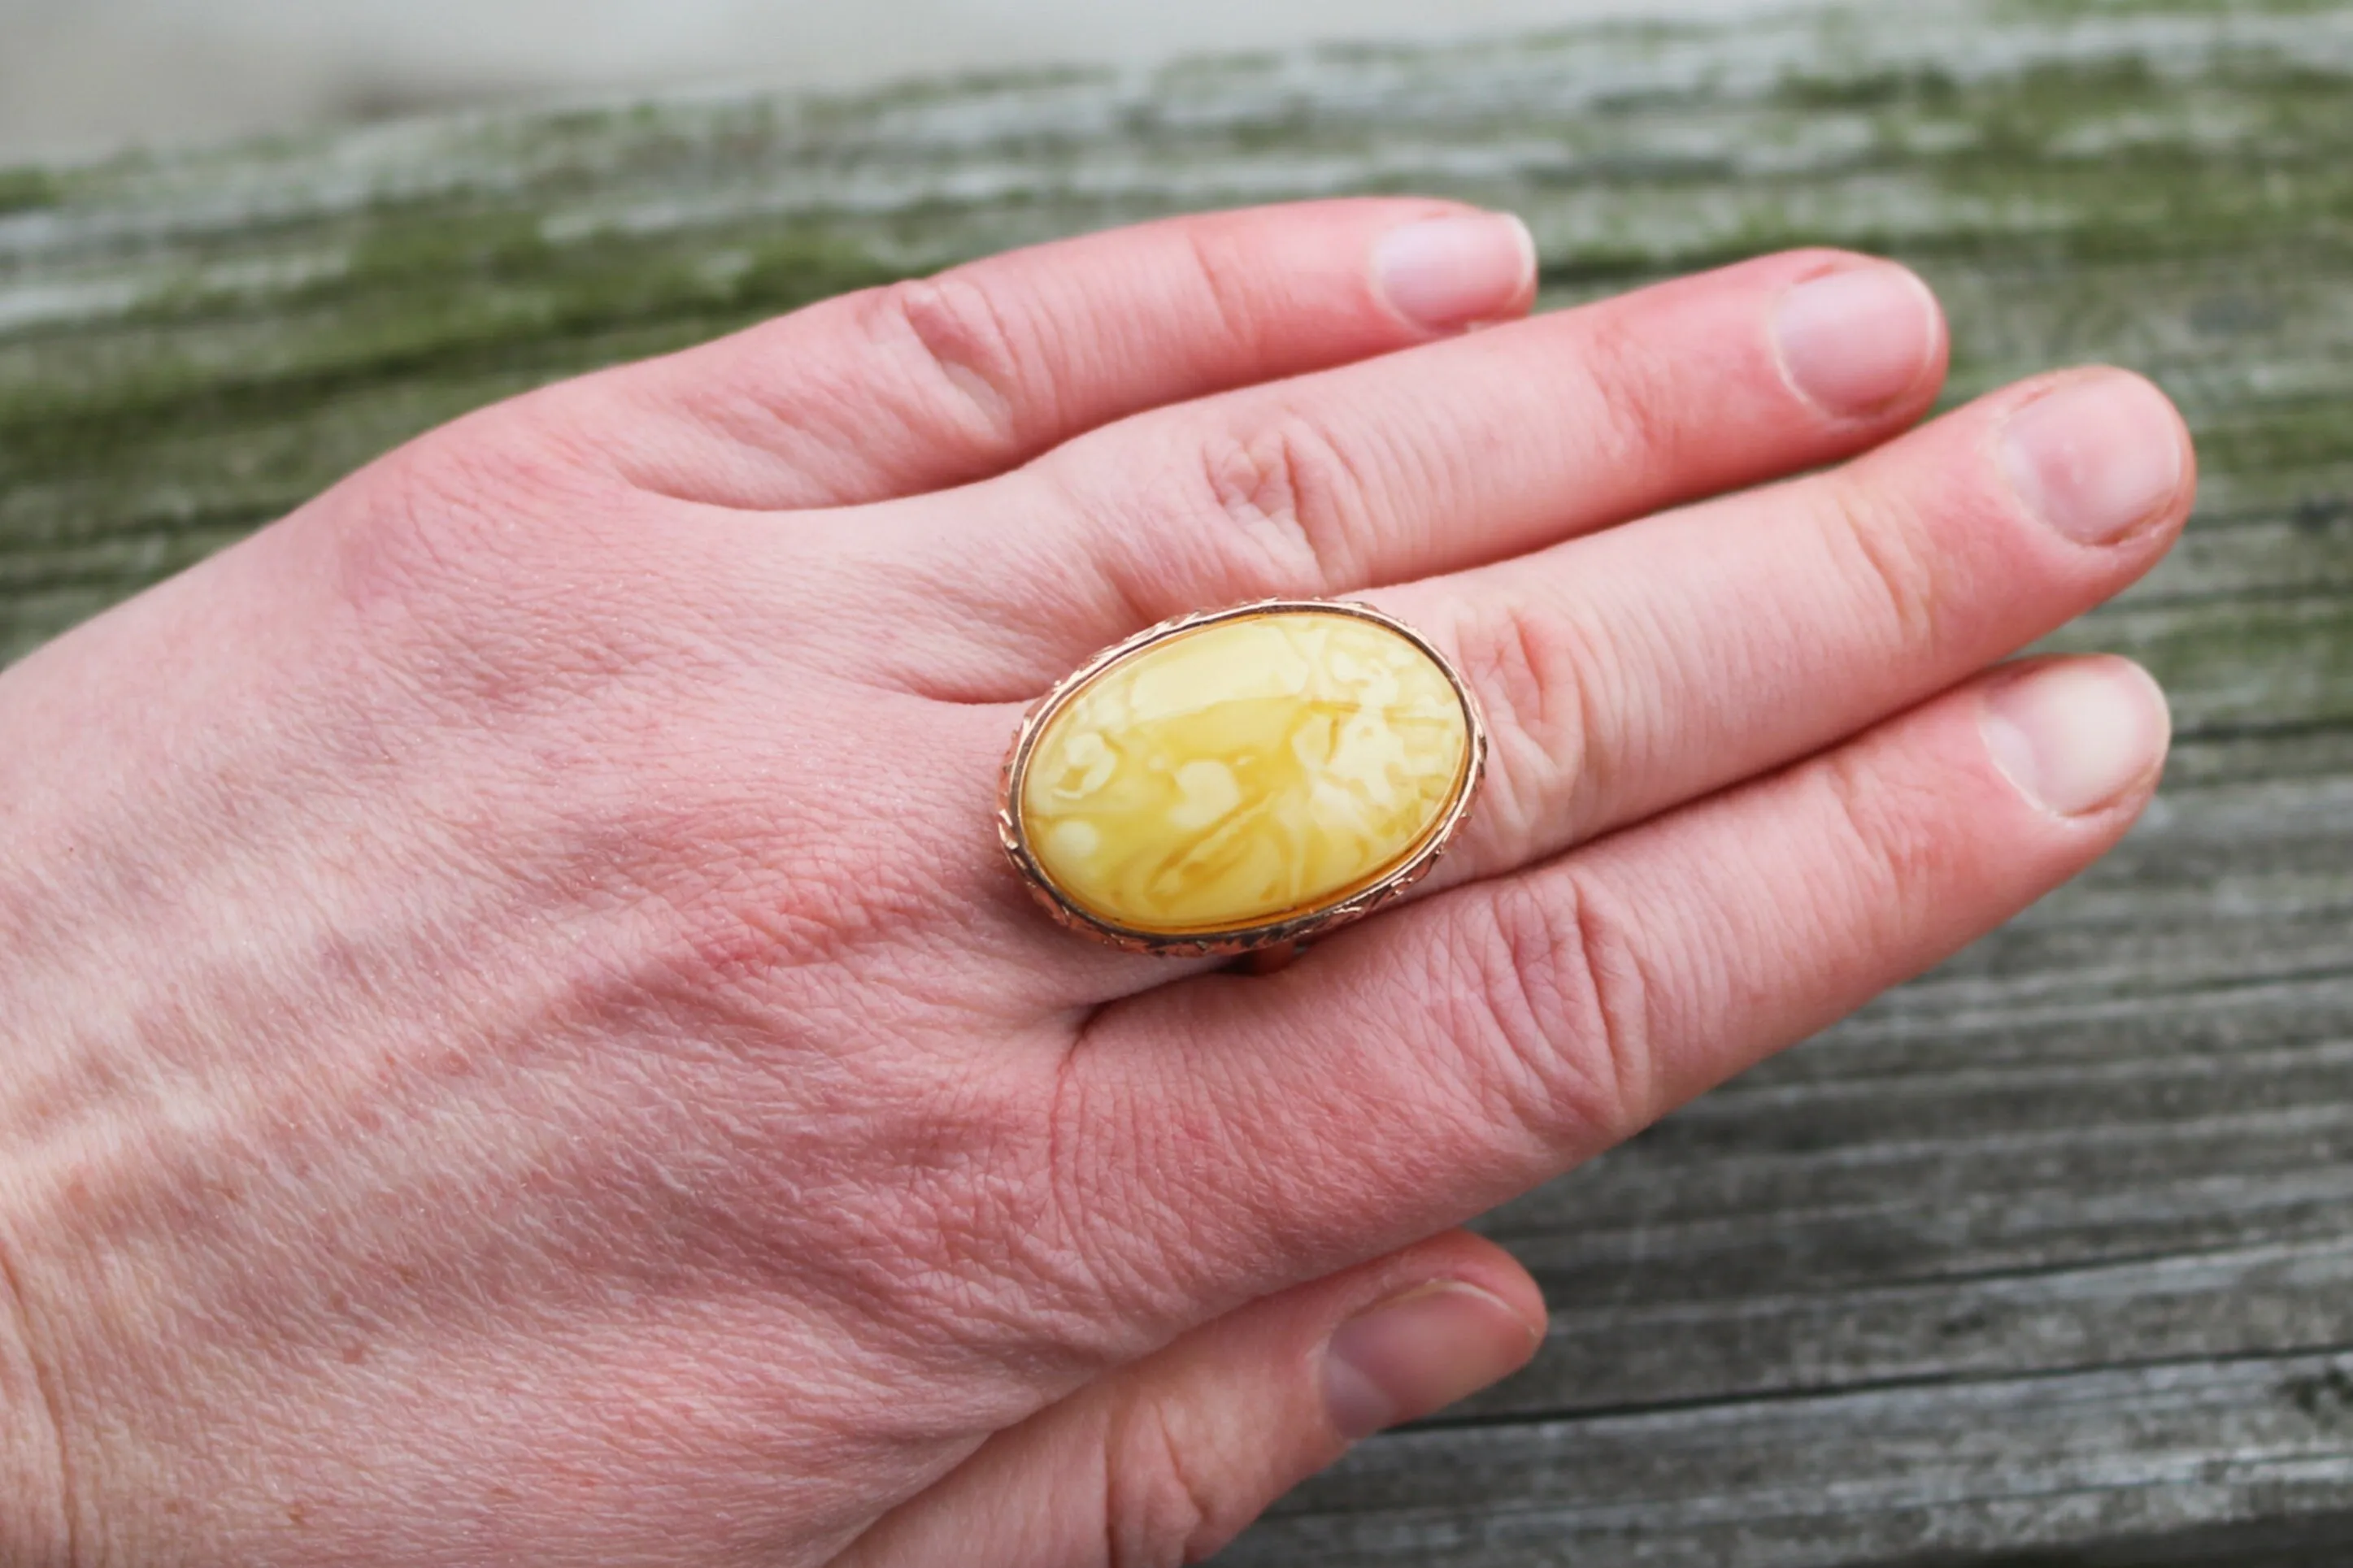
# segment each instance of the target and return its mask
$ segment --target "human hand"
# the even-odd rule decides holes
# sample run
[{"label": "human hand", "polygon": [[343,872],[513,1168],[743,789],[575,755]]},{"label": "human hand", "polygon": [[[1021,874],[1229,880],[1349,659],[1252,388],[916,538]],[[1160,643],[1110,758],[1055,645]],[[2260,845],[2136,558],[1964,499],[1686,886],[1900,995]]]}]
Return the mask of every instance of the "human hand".
[{"label": "human hand", "polygon": [[[1206,1553],[1356,1436],[1465,1394],[1528,1356],[1543,1320],[1534,1284],[1496,1247],[1447,1227],[1575,1163],[1986,931],[2109,847],[2148,798],[2166,742],[2161,699],[2129,665],[2094,659],[1979,671],[2139,576],[2179,530],[2193,489],[2186,436],[2158,393],[2117,373],[2077,372],[2010,387],[1905,436],[1940,383],[1944,336],[1926,289],[1891,267],[1830,252],[1779,256],[1534,321],[1456,332],[1526,309],[1533,270],[1511,226],[1428,202],[1365,200],[1184,219],[1031,250],[817,307],[707,348],[551,388],[426,437],[247,542],[49,646],[0,679],[0,1562],[31,1563],[1036,1564],[1172,1562]],[[1034,909],[995,845],[997,770],[1025,704],[1098,648],[1174,613],[1269,596],[1362,595],[1446,647],[1482,700],[1494,752],[1472,821],[1414,898],[1260,978],[1090,946]]]}]

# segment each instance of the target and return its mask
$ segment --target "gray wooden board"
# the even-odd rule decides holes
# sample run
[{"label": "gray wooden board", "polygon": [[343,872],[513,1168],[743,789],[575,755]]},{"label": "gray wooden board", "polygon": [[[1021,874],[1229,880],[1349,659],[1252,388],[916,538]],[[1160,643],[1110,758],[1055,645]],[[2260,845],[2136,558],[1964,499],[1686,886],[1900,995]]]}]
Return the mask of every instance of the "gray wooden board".
[{"label": "gray wooden board", "polygon": [[2199,430],[2207,483],[2189,538],[2145,585],[2053,640],[2143,658],[2174,693],[2181,741],[2159,805],[2118,855],[1965,956],[1485,1222],[1546,1284],[1553,1331],[1527,1373],[1429,1427],[1379,1438],[1292,1497],[1228,1555],[1234,1563],[1920,1564],[2353,1563],[2353,5],[1923,0],[1717,26],[1615,26],[1449,49],[1364,48],[918,86],[848,100],[707,99],[536,118],[493,117],[0,176],[0,657],[9,657],[278,513],[375,452],[459,411],[576,369],[677,345],[831,292],[1028,240],[1173,210],[1309,194],[1414,188],[1514,206],[1535,226],[1554,306],[1779,245],[1830,242],[1893,251],[1932,279],[1955,319],[1957,397],[2056,362],[2108,358],[2155,374]]}]

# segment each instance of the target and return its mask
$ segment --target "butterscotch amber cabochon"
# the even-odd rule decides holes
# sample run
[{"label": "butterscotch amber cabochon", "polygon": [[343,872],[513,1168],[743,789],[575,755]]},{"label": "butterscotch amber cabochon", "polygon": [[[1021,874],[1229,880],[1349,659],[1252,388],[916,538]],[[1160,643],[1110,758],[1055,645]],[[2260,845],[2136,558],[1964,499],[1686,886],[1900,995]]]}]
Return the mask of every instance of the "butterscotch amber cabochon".
[{"label": "butterscotch amber cabochon", "polygon": [[1369,910],[1425,871],[1465,812],[1483,760],[1484,738],[1470,692],[1438,652],[1411,629],[1366,606],[1318,602],[1276,602],[1187,617],[1142,634],[1100,656],[1051,692],[1025,722],[1008,765],[1000,827],[1008,853],[1047,906],[1069,925],[1126,947],[1176,953],[1237,952],[1300,938]]}]

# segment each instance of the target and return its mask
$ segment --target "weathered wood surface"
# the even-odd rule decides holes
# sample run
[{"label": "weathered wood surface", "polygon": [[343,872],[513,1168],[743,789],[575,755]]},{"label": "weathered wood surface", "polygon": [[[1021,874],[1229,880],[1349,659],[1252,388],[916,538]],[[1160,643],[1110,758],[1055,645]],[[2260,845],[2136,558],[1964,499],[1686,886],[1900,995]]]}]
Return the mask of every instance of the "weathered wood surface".
[{"label": "weathered wood surface", "polygon": [[2353,1553],[2353,5],[1921,0],[1717,30],[1628,26],[1449,51],[1366,50],[906,89],[844,102],[706,100],[616,112],[375,130],[327,142],[0,177],[0,647],[16,652],[278,512],[400,437],[516,387],[683,342],[828,291],[1035,237],[1177,208],[1329,191],[1422,188],[1514,206],[1535,224],[1554,304],[1780,244],[1841,242],[1902,255],[1938,285],[1956,323],[1958,394],[2055,362],[2104,357],[2153,373],[2189,410],[2208,477],[2190,537],[2150,582],[2059,639],[2136,653],[2171,688],[2182,738],[2159,805],[2112,860],[1968,955],[1488,1222],[1545,1279],[1556,1318],[1536,1365],[1451,1420],[1377,1440],[1291,1499],[1229,1554],[1237,1564],[1391,1564],[2342,1563]]}]

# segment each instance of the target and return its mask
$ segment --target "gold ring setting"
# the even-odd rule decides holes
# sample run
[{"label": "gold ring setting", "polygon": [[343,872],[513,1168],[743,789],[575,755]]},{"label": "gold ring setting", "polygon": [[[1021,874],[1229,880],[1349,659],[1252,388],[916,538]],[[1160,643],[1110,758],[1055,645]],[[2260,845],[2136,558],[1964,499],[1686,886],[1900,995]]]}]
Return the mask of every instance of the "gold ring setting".
[{"label": "gold ring setting", "polygon": [[1487,741],[1476,702],[1458,670],[1425,637],[1385,613],[1351,601],[1272,600],[1172,619],[1103,651],[1053,688],[1025,717],[1005,765],[997,819],[1003,848],[1040,904],[1066,928],[1129,951],[1172,956],[1229,956],[1293,944],[1374,911],[1427,874],[1467,815],[1483,771]]}]

